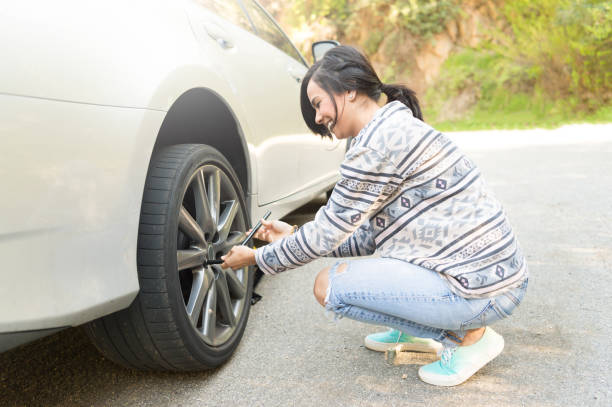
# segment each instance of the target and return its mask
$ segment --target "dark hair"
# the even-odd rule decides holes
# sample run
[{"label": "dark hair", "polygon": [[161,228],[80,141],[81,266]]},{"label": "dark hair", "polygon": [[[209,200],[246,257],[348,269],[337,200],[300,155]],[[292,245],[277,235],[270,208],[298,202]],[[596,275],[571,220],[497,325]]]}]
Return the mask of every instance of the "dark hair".
[{"label": "dark hair", "polygon": [[415,117],[423,121],[422,114],[415,92],[405,86],[396,84],[383,84],[367,58],[355,48],[350,46],[338,46],[327,51],[323,58],[311,66],[302,80],[300,100],[303,118],[308,127],[315,133],[325,137],[332,137],[326,126],[315,122],[316,113],[307,95],[307,88],[310,80],[314,80],[330,97],[334,107],[337,120],[338,111],[333,94],[339,94],[343,92],[353,90],[366,95],[375,101],[379,99],[382,93],[386,94],[389,102],[397,100],[409,107]]}]

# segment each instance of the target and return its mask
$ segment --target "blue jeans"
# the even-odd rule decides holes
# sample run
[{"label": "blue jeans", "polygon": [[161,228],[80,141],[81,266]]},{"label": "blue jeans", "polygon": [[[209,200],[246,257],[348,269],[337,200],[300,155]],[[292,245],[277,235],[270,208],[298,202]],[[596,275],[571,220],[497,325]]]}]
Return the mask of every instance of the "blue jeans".
[{"label": "blue jeans", "polygon": [[[360,260],[339,261],[329,270],[329,284],[325,303],[326,309],[334,312],[340,317],[344,316],[363,322],[391,327],[412,336],[432,338],[450,347],[455,347],[463,338],[467,330],[483,327],[511,315],[524,296],[527,285],[527,278],[520,286],[493,297],[482,299],[467,299],[453,293],[444,278],[436,272],[399,260],[387,258],[369,258]],[[344,272],[337,273],[338,267],[344,263],[348,266]]]}]

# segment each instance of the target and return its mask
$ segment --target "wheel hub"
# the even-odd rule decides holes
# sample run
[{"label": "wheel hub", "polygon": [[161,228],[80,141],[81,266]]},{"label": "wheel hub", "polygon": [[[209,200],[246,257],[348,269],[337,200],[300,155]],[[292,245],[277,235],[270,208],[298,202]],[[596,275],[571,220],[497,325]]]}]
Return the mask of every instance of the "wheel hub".
[{"label": "wheel hub", "polygon": [[207,254],[207,259],[210,260],[214,260],[215,258],[215,252],[213,246],[214,245],[208,245],[208,246],[205,250]]},{"label": "wheel hub", "polygon": [[185,283],[182,288],[187,316],[204,342],[212,346],[219,346],[229,340],[237,328],[249,300],[247,296],[249,283],[248,278],[248,267],[238,270],[222,269],[219,264],[212,265],[207,262],[216,259],[218,254],[227,252],[232,246],[240,244],[245,236],[246,224],[237,192],[226,175],[218,168],[212,165],[206,165],[197,169],[188,182],[188,186],[179,209],[179,232],[183,239],[189,241],[188,248],[177,247],[177,262],[179,275],[183,275]]}]

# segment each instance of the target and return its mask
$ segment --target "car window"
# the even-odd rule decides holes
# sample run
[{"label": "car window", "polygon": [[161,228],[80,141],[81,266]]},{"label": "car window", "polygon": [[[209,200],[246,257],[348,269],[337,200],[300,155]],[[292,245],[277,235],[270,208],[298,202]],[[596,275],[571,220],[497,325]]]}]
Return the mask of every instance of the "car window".
[{"label": "car window", "polygon": [[257,35],[264,40],[278,48],[298,61],[304,62],[300,54],[280,29],[276,25],[261,7],[254,0],[245,0],[244,4],[251,19],[257,31]]},{"label": "car window", "polygon": [[236,0],[197,0],[195,1],[221,17],[246,30],[250,32],[254,32],[253,27],[242,8]]}]

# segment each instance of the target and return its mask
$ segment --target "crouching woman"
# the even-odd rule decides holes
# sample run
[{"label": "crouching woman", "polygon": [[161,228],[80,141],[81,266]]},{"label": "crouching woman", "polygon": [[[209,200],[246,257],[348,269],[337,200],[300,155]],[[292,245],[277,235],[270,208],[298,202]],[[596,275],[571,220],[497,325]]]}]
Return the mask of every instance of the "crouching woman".
[{"label": "crouching woman", "polygon": [[[239,268],[257,263],[264,273],[275,274],[298,267],[323,256],[350,257],[380,255],[365,259],[347,259],[321,271],[315,280],[314,293],[320,304],[339,315],[373,324],[387,326],[391,330],[366,336],[366,347],[380,351],[401,342],[409,349],[440,352],[440,360],[420,368],[418,374],[423,381],[434,385],[449,386],[460,384],[502,352],[505,340],[488,325],[510,315],[523,298],[527,286],[528,272],[523,253],[500,203],[490,192],[478,168],[450,139],[423,122],[421,111],[415,93],[403,86],[383,84],[365,56],[352,47],[340,46],[331,50],[307,72],[301,87],[301,103],[304,120],[313,132],[325,137],[354,138],[340,168],[341,176],[326,205],[318,211],[314,220],[296,230],[282,221],[266,221],[256,236],[271,243],[256,250],[236,245],[224,258],[223,267]],[[377,103],[384,93],[388,102],[382,108]]]}]

